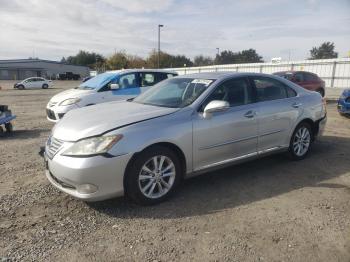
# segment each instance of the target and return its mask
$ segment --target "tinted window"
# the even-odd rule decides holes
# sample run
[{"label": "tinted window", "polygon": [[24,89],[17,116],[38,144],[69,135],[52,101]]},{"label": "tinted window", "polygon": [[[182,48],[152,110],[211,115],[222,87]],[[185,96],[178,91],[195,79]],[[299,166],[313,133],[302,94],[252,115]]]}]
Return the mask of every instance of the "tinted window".
[{"label": "tinted window", "polygon": [[118,83],[120,87],[120,89],[130,88],[132,87],[136,87],[136,74],[134,73],[130,73],[132,74],[127,74],[120,76]]},{"label": "tinted window", "polygon": [[287,86],[282,83],[279,81],[274,79],[263,77],[254,77],[253,80],[257,90],[257,95],[258,101],[267,101],[286,98],[288,97],[287,90]]},{"label": "tinted window", "polygon": [[148,73],[143,73],[139,74],[141,75],[141,85],[142,87],[147,86],[151,86],[155,84],[156,84],[156,77],[155,73],[150,73],[146,72]]},{"label": "tinted window", "polygon": [[240,79],[232,79],[225,82],[218,86],[208,98],[202,106],[202,110],[210,102],[214,100],[221,100],[226,101],[232,106],[238,106],[247,104],[252,103],[252,90],[246,79],[242,78]]},{"label": "tinted window", "polygon": [[317,76],[316,76],[312,74],[307,73],[303,73],[304,77],[304,81],[317,81]]},{"label": "tinted window", "polygon": [[303,82],[304,81],[304,77],[302,73],[296,73],[294,77],[294,80],[297,82]]},{"label": "tinted window", "polygon": [[295,97],[297,95],[296,91],[291,88],[287,86],[286,87],[288,97]]}]

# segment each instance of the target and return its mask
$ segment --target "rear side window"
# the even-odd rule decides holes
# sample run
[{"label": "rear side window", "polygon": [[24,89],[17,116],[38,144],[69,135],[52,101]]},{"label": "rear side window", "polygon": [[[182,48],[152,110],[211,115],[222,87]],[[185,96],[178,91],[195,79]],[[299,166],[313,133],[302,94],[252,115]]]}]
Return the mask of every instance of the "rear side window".
[{"label": "rear side window", "polygon": [[171,73],[157,73],[157,78],[158,76],[157,82],[163,81],[163,80],[174,77],[175,75]]},{"label": "rear side window", "polygon": [[157,83],[156,80],[156,74],[154,73],[149,72],[145,73],[141,73],[141,86],[143,87],[148,86],[152,86]]},{"label": "rear side window", "polygon": [[279,81],[271,78],[263,77],[252,77],[253,81],[256,87],[257,93],[257,98],[259,102],[265,101],[269,101],[273,100],[282,99],[290,97],[296,96],[296,92],[291,88]]}]

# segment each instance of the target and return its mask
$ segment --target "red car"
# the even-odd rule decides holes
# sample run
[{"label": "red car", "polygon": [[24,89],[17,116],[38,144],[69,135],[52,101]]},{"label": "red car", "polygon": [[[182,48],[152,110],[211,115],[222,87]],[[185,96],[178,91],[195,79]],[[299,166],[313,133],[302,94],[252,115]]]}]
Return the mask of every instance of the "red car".
[{"label": "red car", "polygon": [[312,91],[316,91],[319,92],[324,98],[325,92],[325,82],[317,75],[313,73],[304,71],[281,71],[283,72],[278,72],[272,74],[274,74],[287,79],[299,85],[308,90]]}]

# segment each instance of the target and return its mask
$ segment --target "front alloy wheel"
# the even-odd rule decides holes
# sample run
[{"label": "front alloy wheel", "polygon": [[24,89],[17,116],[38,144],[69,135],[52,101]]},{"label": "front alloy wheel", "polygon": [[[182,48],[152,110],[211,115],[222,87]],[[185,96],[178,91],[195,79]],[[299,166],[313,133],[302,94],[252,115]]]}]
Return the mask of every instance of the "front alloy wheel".
[{"label": "front alloy wheel", "polygon": [[171,159],[163,155],[157,155],[148,160],[143,166],[139,174],[139,188],[145,197],[152,198],[152,199],[159,198],[167,194],[172,187],[175,181],[176,173],[175,166]]},{"label": "front alloy wheel", "polygon": [[301,123],[295,130],[292,137],[290,144],[289,151],[291,155],[295,160],[299,160],[304,158],[307,154],[309,151],[311,144],[312,135],[310,126],[306,123]]},{"label": "front alloy wheel", "polygon": [[156,204],[166,199],[174,190],[180,181],[181,175],[181,165],[178,156],[171,150],[166,147],[160,146],[154,146],[142,152],[141,152],[133,161],[127,171],[125,181],[125,188],[126,194],[136,202],[143,205]]}]

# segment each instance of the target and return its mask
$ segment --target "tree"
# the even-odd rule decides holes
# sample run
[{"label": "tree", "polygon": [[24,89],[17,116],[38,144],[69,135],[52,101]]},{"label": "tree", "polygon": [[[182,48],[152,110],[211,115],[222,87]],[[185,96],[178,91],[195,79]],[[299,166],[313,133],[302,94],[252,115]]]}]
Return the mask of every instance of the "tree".
[{"label": "tree", "polygon": [[87,51],[80,50],[77,55],[73,56],[70,56],[66,58],[62,58],[62,60],[66,60],[66,62],[70,64],[77,65],[87,66],[93,69],[97,70],[97,68],[101,68],[104,64],[106,60],[102,55],[92,52],[91,53]]},{"label": "tree", "polygon": [[[190,59],[183,55],[171,55],[169,54],[164,52],[160,52],[160,68],[185,67],[183,66],[191,66],[194,64],[193,63]],[[154,49],[150,54],[146,60],[147,64],[148,67],[153,68],[157,68],[158,66],[158,52]]]},{"label": "tree", "polygon": [[263,62],[263,60],[261,56],[257,53],[255,49],[250,49],[246,50],[242,50],[239,54],[240,63],[256,63]]},{"label": "tree", "polygon": [[141,57],[133,55],[129,55],[127,56],[128,64],[128,68],[143,68],[147,67],[147,64],[145,60]]},{"label": "tree", "polygon": [[233,52],[229,50],[225,50],[220,53],[220,54],[216,55],[215,62],[215,64],[228,64],[249,63],[256,63],[263,62],[263,60],[261,56],[253,49],[249,49],[247,50],[243,50],[239,52]]},{"label": "tree", "polygon": [[107,59],[106,63],[108,68],[111,70],[116,70],[128,68],[128,59],[126,53],[122,52],[117,52]]},{"label": "tree", "polygon": [[208,56],[199,55],[194,58],[194,65],[197,66],[204,66],[213,65],[213,61],[214,62],[212,58]]},{"label": "tree", "polygon": [[334,51],[335,47],[333,42],[324,42],[318,47],[313,47],[310,51],[310,56],[312,56],[308,59],[323,59],[336,58],[338,57],[338,53]]}]

